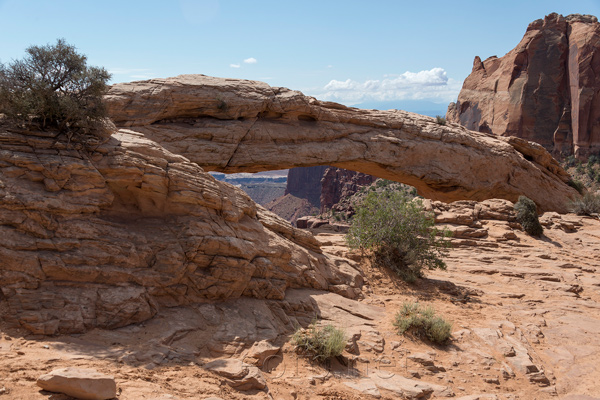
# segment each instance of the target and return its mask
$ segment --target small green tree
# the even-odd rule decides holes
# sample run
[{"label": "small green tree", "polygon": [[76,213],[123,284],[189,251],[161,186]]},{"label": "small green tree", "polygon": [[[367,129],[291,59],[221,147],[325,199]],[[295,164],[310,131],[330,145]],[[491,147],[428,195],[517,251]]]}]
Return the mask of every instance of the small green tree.
[{"label": "small green tree", "polygon": [[444,269],[447,267],[442,259],[448,252],[449,242],[445,239],[449,234],[445,231],[440,231],[435,228],[434,218],[432,214],[425,211],[420,200],[411,198],[402,191],[384,190],[380,192],[369,192],[358,208],[346,238],[348,244],[351,248],[371,251],[371,257],[373,264],[382,267],[388,267],[395,271],[400,277],[408,282],[413,282],[423,276],[422,268],[433,269],[437,268]]},{"label": "small green tree", "polygon": [[26,49],[25,59],[13,61],[8,66],[0,63],[0,111],[8,119],[23,125],[32,124],[42,129],[56,129],[60,132],[68,134],[69,138],[78,134],[98,134],[102,131],[107,113],[102,101],[102,97],[108,89],[107,83],[111,75],[103,68],[86,66],[86,56],[78,54],[75,47],[66,43],[64,39],[58,39],[55,45],[33,46]]},{"label": "small green tree", "polygon": [[518,200],[514,205],[517,220],[528,234],[532,236],[540,236],[543,232],[543,228],[539,221],[536,204],[530,199],[525,196],[520,196]]}]

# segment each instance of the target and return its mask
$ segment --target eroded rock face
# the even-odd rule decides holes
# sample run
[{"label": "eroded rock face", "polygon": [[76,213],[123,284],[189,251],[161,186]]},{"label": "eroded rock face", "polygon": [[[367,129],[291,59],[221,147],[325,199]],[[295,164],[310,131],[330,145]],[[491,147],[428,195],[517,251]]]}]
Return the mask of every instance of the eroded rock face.
[{"label": "eroded rock face", "polygon": [[342,199],[348,198],[354,194],[363,187],[369,185],[374,182],[377,178],[371,175],[339,168],[326,168],[326,170],[321,181],[321,192],[320,211],[323,213],[329,210]]},{"label": "eroded rock face", "polygon": [[114,328],[149,319],[162,307],[245,296],[268,299],[283,299],[288,288],[308,287],[328,290],[330,286],[349,285],[358,290],[345,292],[355,296],[359,291],[354,269],[343,261],[322,255],[318,243],[311,234],[293,228],[285,221],[257,205],[241,190],[214,179],[197,165],[135,132],[123,129],[102,145],[89,149],[45,133],[0,129],[0,257],[0,300],[6,299],[12,320],[34,333],[49,334],[83,332],[94,327]]},{"label": "eroded rock face", "polygon": [[595,17],[587,15],[570,15],[566,17],[554,13],[530,24],[521,42],[512,50],[501,58],[494,56],[483,61],[475,56],[472,73],[465,81],[457,102],[450,105],[446,120],[459,123],[469,129],[506,136],[515,136],[536,142],[558,155],[574,154],[583,158],[600,151],[600,109],[594,106],[598,101],[600,93],[600,58],[597,54],[600,43],[600,25]]},{"label": "eroded rock face", "polygon": [[226,172],[253,172],[302,166],[331,165],[405,183],[415,187],[425,197],[446,201],[463,199],[482,200],[489,198],[505,198],[515,202],[519,195],[526,195],[535,201],[541,209],[565,211],[565,201],[578,193],[566,184],[569,177],[541,146],[523,140],[518,142],[468,130],[457,125],[438,125],[433,118],[401,111],[360,110],[318,100],[284,88],[274,88],[260,82],[213,78],[200,75],[185,75],[177,77],[114,85],[106,98],[111,116],[123,132],[136,132],[160,144],[173,153],[184,156],[207,170]]}]

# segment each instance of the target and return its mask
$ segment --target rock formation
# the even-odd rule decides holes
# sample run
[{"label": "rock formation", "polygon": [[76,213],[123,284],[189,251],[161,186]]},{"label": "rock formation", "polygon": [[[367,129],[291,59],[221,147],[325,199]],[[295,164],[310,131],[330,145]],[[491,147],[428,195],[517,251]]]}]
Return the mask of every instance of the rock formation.
[{"label": "rock formation", "polygon": [[521,195],[526,195],[535,201],[542,210],[565,211],[565,202],[578,193],[566,184],[570,178],[542,146],[516,138],[499,138],[488,134],[469,131],[457,125],[438,125],[433,118],[401,111],[360,110],[318,100],[284,88],[274,88],[260,82],[213,78],[200,75],[187,75],[177,77],[114,85],[106,97],[111,116],[123,133],[138,134],[163,146],[172,153],[186,157],[206,170],[225,172],[248,172],[304,166],[331,165],[405,183],[415,187],[425,197],[445,201],[464,199],[479,200],[490,198],[504,198],[514,201]]},{"label": "rock formation", "polygon": [[600,152],[600,108],[596,106],[600,99],[600,59],[598,55],[600,44],[600,25],[596,17],[587,15],[570,15],[566,17],[554,13],[530,24],[521,42],[501,59],[494,56],[483,61],[475,56],[472,73],[466,78],[456,103],[450,103],[446,120],[459,123],[469,129],[505,136],[513,136],[537,142],[556,155],[574,155],[585,158],[589,155]]},{"label": "rock formation", "polygon": [[320,207],[321,187],[321,180],[325,171],[328,166],[313,166],[315,167],[294,168],[290,169],[288,173],[287,184],[285,194],[290,194],[296,197],[307,200],[314,207]]},{"label": "rock formation", "polygon": [[320,212],[323,213],[329,210],[342,199],[348,198],[354,194],[363,187],[369,185],[374,182],[377,178],[371,175],[340,168],[331,167],[326,170],[321,181],[321,191]]},{"label": "rock formation", "polygon": [[160,306],[172,306],[244,296],[269,299],[283,299],[288,288],[307,287],[330,290],[355,297],[362,282],[359,274],[346,262],[321,254],[318,243],[311,234],[293,228],[285,221],[252,202],[242,190],[216,180],[183,156],[169,152],[156,143],[132,131],[124,130],[114,134],[106,143],[87,148],[47,132],[28,132],[0,127],[0,253],[2,260],[0,271],[0,300],[7,300],[11,321],[37,334],[78,333],[95,327],[114,328],[152,318]]}]

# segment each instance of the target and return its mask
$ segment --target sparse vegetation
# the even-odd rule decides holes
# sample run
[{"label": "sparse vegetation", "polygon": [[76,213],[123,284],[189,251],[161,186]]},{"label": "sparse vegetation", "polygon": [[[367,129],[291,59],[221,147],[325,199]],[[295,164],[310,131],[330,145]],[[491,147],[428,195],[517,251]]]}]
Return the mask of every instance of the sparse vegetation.
[{"label": "sparse vegetation", "polygon": [[525,196],[520,196],[517,202],[515,203],[514,208],[517,214],[517,220],[528,234],[532,236],[540,236],[543,232],[543,228],[539,221],[536,204],[530,199]]},{"label": "sparse vegetation", "polygon": [[581,198],[573,199],[568,205],[569,210],[579,215],[587,215],[600,214],[600,195],[588,192],[584,194]]},{"label": "sparse vegetation", "polygon": [[14,61],[8,65],[0,64],[0,112],[4,114],[8,120],[23,126],[34,126],[42,130],[53,129],[66,134],[70,138],[83,135],[104,136],[105,119],[107,114],[101,99],[108,89],[107,83],[111,75],[103,68],[86,66],[86,56],[78,54],[74,47],[66,43],[64,39],[59,39],[55,45],[33,46],[26,49],[27,54],[24,59]]},{"label": "sparse vegetation", "polygon": [[323,362],[333,357],[341,355],[346,345],[346,333],[341,329],[337,328],[332,325],[318,326],[317,322],[313,322],[307,329],[298,328],[292,337],[292,344],[300,351],[310,357],[313,361]]},{"label": "sparse vegetation", "polygon": [[585,190],[585,185],[579,180],[575,178],[573,179],[571,179],[566,183],[570,186],[577,190],[579,194],[584,194]]},{"label": "sparse vegetation", "polygon": [[423,276],[422,268],[433,269],[437,268],[444,269],[447,267],[442,259],[447,253],[449,244],[446,238],[448,234],[435,228],[433,215],[425,211],[420,199],[414,199],[402,191],[384,190],[377,192],[369,192],[359,205],[346,238],[349,247],[363,251],[370,251],[372,263],[377,266],[392,268],[404,281],[413,282]]},{"label": "sparse vegetation", "polygon": [[446,119],[443,117],[439,115],[437,115],[436,118],[436,123],[443,126],[446,125]]},{"label": "sparse vegetation", "polygon": [[442,344],[448,341],[451,336],[452,324],[448,322],[444,319],[436,315],[433,307],[423,307],[417,303],[407,302],[402,304],[402,309],[397,313],[393,324],[397,329],[398,334],[410,333],[418,337],[426,337],[432,342]]}]

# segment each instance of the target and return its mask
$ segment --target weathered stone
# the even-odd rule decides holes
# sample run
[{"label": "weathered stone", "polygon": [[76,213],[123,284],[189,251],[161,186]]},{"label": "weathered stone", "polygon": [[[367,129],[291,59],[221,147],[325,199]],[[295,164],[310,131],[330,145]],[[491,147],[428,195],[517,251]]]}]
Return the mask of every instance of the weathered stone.
[{"label": "weathered stone", "polygon": [[[96,327],[113,329],[152,318],[160,307],[183,305],[206,300],[237,298],[241,296],[282,300],[288,287],[307,287],[327,290],[330,286],[345,285],[358,289],[351,266],[322,254],[318,243],[311,233],[294,228],[287,222],[254,203],[239,189],[216,180],[195,164],[136,133],[121,131],[95,149],[77,149],[59,140],[0,128],[0,226],[2,267],[0,271],[0,288],[9,308],[11,321],[37,334],[81,333]],[[44,180],[32,172],[56,183],[60,190],[49,189]],[[354,296],[360,291],[347,290],[339,292]]]},{"label": "weathered stone", "polygon": [[600,60],[596,55],[600,42],[600,25],[596,17],[588,15],[570,15],[566,17],[554,13],[531,23],[520,43],[502,58],[491,57],[483,61],[476,56],[471,74],[466,78],[456,104],[451,102],[446,118],[450,121],[459,123],[469,129],[506,136],[513,136],[537,142],[553,153],[565,155],[574,154],[584,157],[600,151],[600,111],[594,105],[598,100],[600,89]]},{"label": "weathered stone", "polygon": [[[225,172],[253,172],[302,166],[331,165],[413,185],[423,196],[446,201],[465,199],[480,200],[499,197],[514,201],[521,195],[529,196],[543,210],[566,211],[565,201],[578,193],[567,184],[569,177],[542,146],[522,140],[504,139],[466,130],[455,125],[438,125],[435,119],[401,111],[358,110],[314,99],[284,88],[274,88],[260,82],[213,78],[200,75],[183,75],[179,77],[113,85],[106,98],[111,118],[126,131],[135,131],[196,163],[207,170]],[[329,151],[321,151],[325,145]]]},{"label": "weathered stone", "polygon": [[355,381],[343,381],[343,384],[366,395],[371,396],[375,398],[381,398],[381,395],[377,387],[371,379],[367,378],[362,378]]},{"label": "weathered stone", "polygon": [[227,384],[236,389],[241,391],[256,390],[263,390],[266,386],[266,382],[259,369],[253,366],[236,359],[217,359],[206,364],[202,367],[223,377],[224,377]]},{"label": "weathered stone", "polygon": [[37,380],[36,384],[44,390],[52,392],[63,393],[69,396],[85,400],[106,400],[116,398],[116,385],[114,377],[100,373],[95,370],[70,367],[54,370],[47,374],[43,375]]}]

